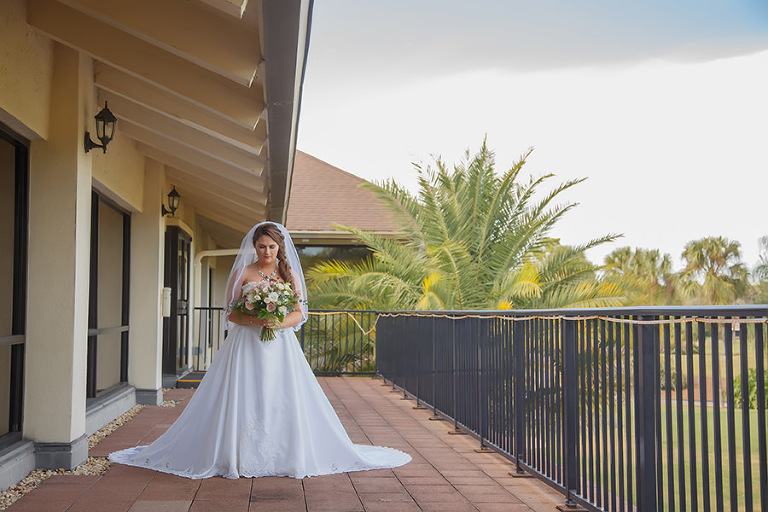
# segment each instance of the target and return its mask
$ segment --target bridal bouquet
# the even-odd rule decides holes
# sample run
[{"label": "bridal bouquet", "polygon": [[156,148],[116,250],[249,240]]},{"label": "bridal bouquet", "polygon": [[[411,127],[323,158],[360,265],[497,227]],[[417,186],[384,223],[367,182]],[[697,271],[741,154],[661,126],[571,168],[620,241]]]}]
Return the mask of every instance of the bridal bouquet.
[{"label": "bridal bouquet", "polygon": [[[243,285],[241,298],[231,304],[230,309],[242,313],[256,316],[260,319],[274,318],[281,323],[287,314],[295,310],[299,302],[289,283],[276,283],[269,281],[249,282]],[[274,329],[263,327],[260,336],[261,341],[269,341],[275,339]]]}]

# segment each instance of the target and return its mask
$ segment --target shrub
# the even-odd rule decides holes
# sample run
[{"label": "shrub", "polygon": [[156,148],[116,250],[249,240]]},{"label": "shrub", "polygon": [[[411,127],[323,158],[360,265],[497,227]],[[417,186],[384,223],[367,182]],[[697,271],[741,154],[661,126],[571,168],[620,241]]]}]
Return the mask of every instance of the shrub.
[{"label": "shrub", "polygon": [[[748,409],[757,409],[757,374],[756,369],[748,369]],[[743,403],[742,394],[742,376],[740,375],[734,379],[734,406],[741,409]],[[765,406],[768,407],[768,379],[765,379],[764,386],[764,394]]]},{"label": "shrub", "polygon": [[[670,390],[676,390],[677,378],[677,374],[675,369],[672,369],[671,373],[670,386]],[[665,371],[663,367],[660,370],[660,385],[662,390],[666,390],[666,384]],[[687,389],[687,379],[685,374],[681,374],[681,389]]]},{"label": "shrub", "polygon": [[[697,342],[692,343],[692,350],[693,354],[699,354],[699,347]],[[687,355],[687,343],[683,342],[681,345],[681,355]],[[677,347],[675,343],[672,343],[670,347],[670,354],[676,354]]]}]

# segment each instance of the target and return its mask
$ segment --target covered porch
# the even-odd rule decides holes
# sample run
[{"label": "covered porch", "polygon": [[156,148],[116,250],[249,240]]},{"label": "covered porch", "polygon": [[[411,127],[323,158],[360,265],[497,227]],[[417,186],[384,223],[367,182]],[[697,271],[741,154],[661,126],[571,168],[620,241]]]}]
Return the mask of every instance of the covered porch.
[{"label": "covered porch", "polygon": [[0,2],[0,252],[0,491],[12,486],[35,468],[75,468],[88,457],[87,437],[136,404],[161,404],[165,389],[188,371],[195,356],[190,341],[194,329],[192,304],[209,305],[231,261],[207,259],[193,272],[198,253],[235,247],[254,223],[268,219],[285,223],[292,175],[304,72],[311,22],[312,0],[139,0],[132,2],[92,0],[9,0]]},{"label": "covered porch", "polygon": [[[370,377],[321,377],[320,382],[351,438],[355,443],[384,445],[401,449],[412,455],[414,461],[400,468],[314,477],[301,480],[277,477],[230,480],[220,478],[192,480],[128,466],[112,465],[102,475],[55,475],[7,508],[12,512],[48,510],[52,511],[179,511],[364,511],[553,511],[562,501],[562,495],[535,479],[513,477],[514,465],[494,452],[477,453],[478,443],[470,436],[449,434],[452,424],[445,421],[430,421],[431,410],[414,408],[414,400],[402,400],[402,391],[392,392],[392,386]],[[178,389],[166,393],[166,400],[181,400],[177,407],[149,406],[90,450],[91,456],[105,456],[111,451],[149,442],[159,436],[181,412],[194,390]]]}]

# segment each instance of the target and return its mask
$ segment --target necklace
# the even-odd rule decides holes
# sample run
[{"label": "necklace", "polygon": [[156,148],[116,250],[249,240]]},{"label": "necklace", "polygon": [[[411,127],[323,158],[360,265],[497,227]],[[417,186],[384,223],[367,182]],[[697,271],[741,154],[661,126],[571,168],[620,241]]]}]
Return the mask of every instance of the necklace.
[{"label": "necklace", "polygon": [[275,270],[269,275],[264,274],[260,269],[256,269],[262,278],[263,277],[265,280],[270,281],[275,277],[279,269],[275,268]]}]

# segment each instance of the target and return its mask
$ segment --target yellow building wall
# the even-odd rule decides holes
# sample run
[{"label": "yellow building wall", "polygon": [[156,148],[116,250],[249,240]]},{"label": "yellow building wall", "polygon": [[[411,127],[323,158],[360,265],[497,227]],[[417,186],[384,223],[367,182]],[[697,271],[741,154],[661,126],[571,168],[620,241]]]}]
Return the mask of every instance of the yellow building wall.
[{"label": "yellow building wall", "polygon": [[[111,199],[121,207],[131,212],[141,212],[143,205],[145,158],[136,148],[133,140],[123,136],[120,130],[120,112],[110,109],[118,119],[114,138],[108,145],[106,154],[99,148],[92,149],[88,154],[92,160],[92,167],[94,186],[98,191]],[[98,142],[95,136],[95,120],[91,118],[89,128],[93,141]],[[104,105],[94,105],[94,116]]]},{"label": "yellow building wall", "polygon": [[36,33],[26,22],[26,0],[1,0],[0,5],[0,121],[31,140],[48,138],[51,84],[53,60],[52,44],[49,39]]},{"label": "yellow building wall", "polygon": [[[70,443],[85,434],[86,392],[85,385],[88,324],[91,189],[92,185],[90,160],[82,148],[82,135],[85,131],[86,107],[84,99],[93,89],[91,59],[61,44],[54,44],[54,79],[56,86],[51,92],[51,100],[49,136],[46,141],[32,142],[30,149],[30,180],[27,319],[25,354],[24,413],[24,436],[39,442],[52,443]],[[60,300],[56,307],[47,307],[51,300],[51,290],[55,290]]]}]

